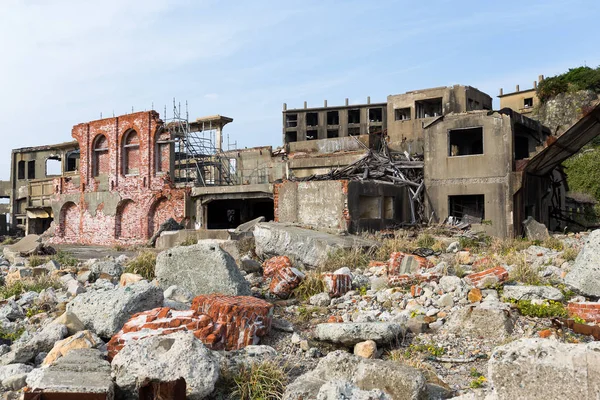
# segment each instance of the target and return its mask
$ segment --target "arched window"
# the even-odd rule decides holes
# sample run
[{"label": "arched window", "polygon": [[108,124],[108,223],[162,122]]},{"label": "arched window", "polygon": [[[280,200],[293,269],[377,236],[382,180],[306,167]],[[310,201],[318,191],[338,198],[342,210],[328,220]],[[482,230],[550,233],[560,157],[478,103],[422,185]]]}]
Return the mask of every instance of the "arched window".
[{"label": "arched window", "polygon": [[126,199],[121,202],[117,208],[115,230],[115,238],[135,238],[140,236],[140,216],[136,205],[131,199]]},{"label": "arched window", "polygon": [[99,135],[94,139],[93,146],[93,163],[92,168],[93,176],[97,177],[97,176],[109,173],[109,162],[108,145],[108,141],[104,135]]},{"label": "arched window", "polygon": [[71,202],[66,202],[61,208],[59,215],[58,236],[67,239],[68,241],[75,242],[79,239],[79,208],[75,203]]},{"label": "arched window", "polygon": [[140,157],[139,144],[139,138],[136,131],[130,129],[123,137],[122,143],[123,143],[122,155],[123,161],[123,175],[135,175],[139,174]]}]

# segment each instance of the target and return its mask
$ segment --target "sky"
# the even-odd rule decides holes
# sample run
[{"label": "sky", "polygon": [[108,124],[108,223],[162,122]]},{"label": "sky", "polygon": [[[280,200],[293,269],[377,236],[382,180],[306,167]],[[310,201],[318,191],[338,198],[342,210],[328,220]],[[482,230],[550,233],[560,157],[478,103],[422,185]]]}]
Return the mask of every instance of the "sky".
[{"label": "sky", "polygon": [[0,0],[0,116],[4,124],[0,134],[0,179],[10,179],[10,149],[70,141],[72,125],[110,116],[153,109],[170,118],[173,101],[188,103],[190,119],[213,114],[227,115],[235,120],[223,131],[238,148],[266,145],[281,146],[282,105],[287,102],[288,107],[321,106],[326,98],[329,105],[341,105],[347,97],[351,104],[386,101],[387,95],[425,88],[458,84],[471,85],[493,96],[496,109],[499,89],[530,88],[539,75],[552,76],[581,65],[600,66],[600,53],[594,45],[599,35],[597,26],[600,4],[597,0],[462,1],[431,0],[426,2],[379,0],[229,1],[193,0]]}]

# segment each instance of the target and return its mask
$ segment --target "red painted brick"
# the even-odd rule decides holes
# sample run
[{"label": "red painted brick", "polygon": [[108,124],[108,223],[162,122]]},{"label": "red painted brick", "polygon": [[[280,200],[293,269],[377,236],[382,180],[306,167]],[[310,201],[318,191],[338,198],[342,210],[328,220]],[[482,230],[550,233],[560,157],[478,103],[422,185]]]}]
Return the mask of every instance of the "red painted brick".
[{"label": "red painted brick", "polygon": [[296,287],[298,287],[304,277],[304,274],[295,268],[291,267],[283,267],[285,268],[278,269],[272,279],[269,289],[269,292],[281,298],[287,298]]},{"label": "red painted brick", "polygon": [[346,293],[352,289],[352,277],[348,274],[342,274],[326,273],[322,275],[325,283],[329,293],[330,297],[338,297],[342,296]]},{"label": "red painted brick", "polygon": [[498,283],[502,283],[508,279],[508,272],[502,267],[498,266],[481,272],[467,275],[464,279],[469,283],[475,287],[479,287],[483,286],[484,281],[487,278],[494,278]]},{"label": "red painted brick", "polygon": [[578,317],[583,319],[587,322],[600,322],[600,303],[590,302],[582,302],[576,303],[570,302],[567,306],[567,310],[570,317]]},{"label": "red painted brick", "polygon": [[277,271],[283,268],[292,267],[291,260],[286,256],[278,256],[270,258],[263,263],[263,277],[266,279],[271,278],[275,275]]}]

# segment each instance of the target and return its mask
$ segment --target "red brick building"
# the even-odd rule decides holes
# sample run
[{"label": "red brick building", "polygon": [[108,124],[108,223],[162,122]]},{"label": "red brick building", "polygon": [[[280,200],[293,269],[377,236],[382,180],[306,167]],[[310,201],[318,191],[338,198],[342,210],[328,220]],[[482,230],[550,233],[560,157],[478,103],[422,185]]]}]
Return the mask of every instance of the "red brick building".
[{"label": "red brick building", "polygon": [[66,174],[54,180],[55,192],[52,201],[55,229],[54,243],[75,243],[104,245],[123,244],[139,244],[147,241],[167,219],[173,218],[179,222],[187,222],[186,209],[189,197],[189,189],[176,187],[173,183],[174,157],[174,146],[169,132],[165,130],[163,122],[155,111],[147,111],[83,123],[73,127],[72,134],[79,144],[80,150],[79,170],[71,175]]}]

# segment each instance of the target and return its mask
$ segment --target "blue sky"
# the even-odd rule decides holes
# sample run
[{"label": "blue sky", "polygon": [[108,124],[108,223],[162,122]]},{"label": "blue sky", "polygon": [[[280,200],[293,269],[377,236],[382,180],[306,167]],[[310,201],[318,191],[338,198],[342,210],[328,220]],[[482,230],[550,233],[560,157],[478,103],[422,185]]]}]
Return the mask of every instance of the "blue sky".
[{"label": "blue sky", "polygon": [[600,2],[592,0],[550,1],[384,1],[284,1],[118,0],[0,0],[0,46],[3,55],[0,64],[0,113],[3,123],[0,163],[0,179],[9,179],[10,149],[69,141],[72,125],[112,115],[148,109],[153,105],[162,114],[165,105],[170,106],[174,97],[189,104],[190,118],[222,113],[235,119],[224,131],[241,147],[281,144],[281,112],[284,101],[290,108],[301,107],[306,99],[310,106],[320,106],[326,98],[330,105],[342,104],[347,96],[351,103],[364,103],[369,95],[373,102],[385,101],[386,96],[416,89],[456,84],[472,85],[495,97],[499,88],[530,87],[539,74],[551,76],[578,65],[600,66],[600,55],[595,46]]}]

